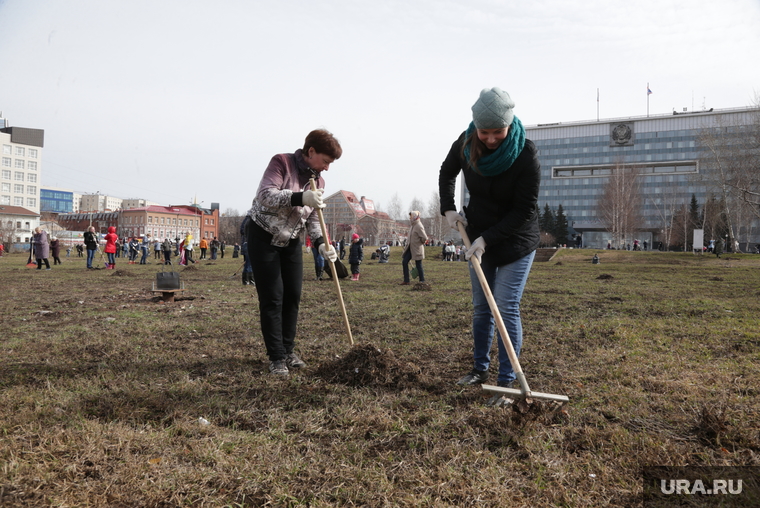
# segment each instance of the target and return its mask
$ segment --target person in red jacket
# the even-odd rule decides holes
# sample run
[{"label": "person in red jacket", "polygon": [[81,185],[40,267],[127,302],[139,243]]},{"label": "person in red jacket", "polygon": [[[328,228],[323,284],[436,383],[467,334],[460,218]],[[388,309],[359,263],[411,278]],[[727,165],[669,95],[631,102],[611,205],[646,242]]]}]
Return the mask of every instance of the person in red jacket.
[{"label": "person in red jacket", "polygon": [[105,253],[107,254],[108,260],[106,264],[106,269],[115,269],[115,264],[116,244],[118,237],[116,234],[116,228],[112,226],[108,228],[108,234],[105,235],[106,244],[105,249]]}]

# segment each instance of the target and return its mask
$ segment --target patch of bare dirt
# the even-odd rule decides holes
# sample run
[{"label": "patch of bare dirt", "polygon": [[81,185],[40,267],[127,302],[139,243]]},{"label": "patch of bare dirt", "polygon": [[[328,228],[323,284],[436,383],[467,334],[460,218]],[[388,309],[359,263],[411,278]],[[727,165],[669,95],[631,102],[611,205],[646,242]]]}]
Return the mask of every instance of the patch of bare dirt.
[{"label": "patch of bare dirt", "polygon": [[388,349],[382,350],[370,344],[353,347],[346,356],[320,365],[315,374],[328,382],[345,384],[349,386],[369,386],[396,387],[418,383],[420,379],[421,369],[416,365],[398,360],[392,351]]}]

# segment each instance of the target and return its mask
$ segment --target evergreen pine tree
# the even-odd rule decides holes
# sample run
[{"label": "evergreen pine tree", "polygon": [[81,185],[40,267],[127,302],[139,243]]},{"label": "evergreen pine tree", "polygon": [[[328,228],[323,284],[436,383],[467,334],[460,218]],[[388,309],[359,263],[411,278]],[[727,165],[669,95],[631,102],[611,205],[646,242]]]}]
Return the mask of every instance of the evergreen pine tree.
[{"label": "evergreen pine tree", "polygon": [[695,194],[692,194],[689,211],[691,227],[697,229],[699,228],[700,222],[700,218],[699,205]]},{"label": "evergreen pine tree", "polygon": [[555,219],[551,209],[548,203],[546,203],[543,214],[540,219],[540,231],[551,234],[553,235],[555,228]]},{"label": "evergreen pine tree", "polygon": [[562,245],[568,243],[568,223],[563,208],[561,204],[559,204],[555,219],[555,224],[553,233],[556,240],[558,244]]}]

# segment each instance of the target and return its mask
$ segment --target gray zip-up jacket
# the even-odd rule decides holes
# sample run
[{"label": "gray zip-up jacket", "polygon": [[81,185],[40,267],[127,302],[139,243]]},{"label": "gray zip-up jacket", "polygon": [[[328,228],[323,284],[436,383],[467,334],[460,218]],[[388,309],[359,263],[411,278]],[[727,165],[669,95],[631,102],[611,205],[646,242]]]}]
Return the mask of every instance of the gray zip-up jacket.
[{"label": "gray zip-up jacket", "polygon": [[294,154],[276,154],[271,160],[263,176],[251,208],[247,213],[254,223],[272,236],[271,245],[279,247],[283,247],[298,236],[305,226],[313,244],[317,249],[323,241],[318,215],[316,209],[303,205],[303,191],[310,190],[309,179],[314,175],[317,188],[324,188],[324,180],[312,171],[303,159],[302,150],[298,149]]}]

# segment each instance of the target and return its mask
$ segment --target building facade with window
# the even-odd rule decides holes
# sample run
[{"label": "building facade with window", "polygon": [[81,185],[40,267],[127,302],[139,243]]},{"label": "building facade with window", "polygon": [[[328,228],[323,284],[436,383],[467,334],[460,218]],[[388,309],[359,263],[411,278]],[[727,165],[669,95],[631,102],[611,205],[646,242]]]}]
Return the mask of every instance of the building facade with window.
[{"label": "building facade with window", "polygon": [[399,240],[399,235],[405,234],[403,226],[398,224],[385,213],[375,210],[373,201],[363,196],[358,199],[353,192],[341,190],[324,199],[326,206],[322,213],[331,239],[337,241],[343,239],[349,244],[352,233],[357,233],[365,239],[366,245],[378,245],[388,242],[394,242]]},{"label": "building facade with window", "polygon": [[117,230],[118,237],[141,237],[149,233],[152,238],[162,240],[166,238],[174,240],[178,238],[183,239],[188,232],[193,236],[194,242],[198,242],[200,237],[202,217],[202,213],[190,206],[153,206],[123,210],[119,214],[119,224]]},{"label": "building facade with window", "polygon": [[74,192],[68,190],[51,188],[40,188],[40,212],[63,213],[72,213],[78,211],[74,209],[74,202],[75,196]]},{"label": "building facade with window", "polygon": [[40,225],[40,215],[30,210],[23,207],[0,205],[0,242],[4,243],[9,250],[14,244],[19,245],[28,244],[32,236],[33,229]]},{"label": "building facade with window", "polygon": [[98,212],[115,211],[121,209],[123,206],[123,200],[124,199],[112,196],[97,194],[85,194],[81,195],[79,206],[79,212]]},{"label": "building facade with window", "polygon": [[[42,163],[42,150],[44,142],[44,131],[40,129],[35,129],[16,127],[1,127],[0,132],[0,145],[2,150],[0,164],[0,205],[22,207],[39,214],[40,208],[40,190]],[[8,123],[2,118],[2,125]]]},{"label": "building facade with window", "polygon": [[[689,205],[693,194],[701,208],[717,191],[709,185],[711,166],[700,159],[699,136],[708,129],[742,129],[757,121],[758,110],[752,107],[720,110],[675,112],[670,115],[665,115],[526,126],[526,137],[536,144],[541,165],[541,182],[538,202],[542,214],[547,204],[554,213],[561,204],[567,218],[571,236],[582,233],[584,247],[604,248],[609,238],[608,227],[602,217],[600,201],[613,170],[630,168],[638,174],[640,194],[640,219],[636,234],[639,240],[660,242],[665,221],[669,220],[667,209]],[[760,231],[755,227],[736,232],[740,242],[758,242]],[[466,205],[470,198],[463,184],[461,202]],[[565,241],[560,243],[572,243],[569,236]]]}]

